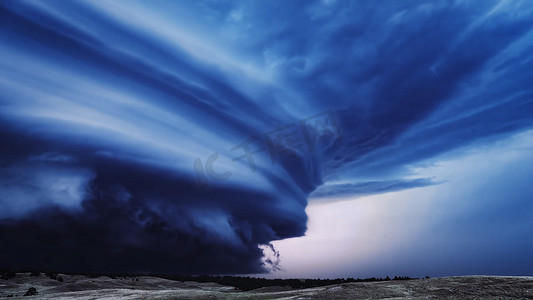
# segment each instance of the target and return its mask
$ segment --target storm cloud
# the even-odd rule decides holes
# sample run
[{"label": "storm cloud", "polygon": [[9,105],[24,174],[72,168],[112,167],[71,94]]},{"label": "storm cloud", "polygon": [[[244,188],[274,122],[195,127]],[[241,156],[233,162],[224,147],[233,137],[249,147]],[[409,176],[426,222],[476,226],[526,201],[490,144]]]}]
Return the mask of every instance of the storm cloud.
[{"label": "storm cloud", "polygon": [[307,220],[305,209],[309,196],[367,195],[437,184],[428,178],[412,178],[412,169],[436,156],[529,129],[533,124],[533,53],[533,7],[529,2],[407,1],[349,1],[189,2],[1,1],[0,6],[0,206],[0,265],[7,267],[99,272],[230,273],[259,273],[277,267],[278,262],[264,256],[265,248],[280,256],[269,242],[305,235]]}]

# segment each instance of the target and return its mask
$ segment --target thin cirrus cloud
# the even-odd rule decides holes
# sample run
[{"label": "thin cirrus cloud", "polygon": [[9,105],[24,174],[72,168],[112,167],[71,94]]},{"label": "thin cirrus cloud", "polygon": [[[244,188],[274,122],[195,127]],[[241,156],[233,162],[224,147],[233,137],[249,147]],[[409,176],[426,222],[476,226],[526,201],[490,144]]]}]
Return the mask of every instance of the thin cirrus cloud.
[{"label": "thin cirrus cloud", "polygon": [[[532,6],[526,2],[420,2],[376,3],[331,1],[258,3],[241,1],[205,4],[194,2],[121,3],[5,1],[0,4],[0,55],[0,95],[2,202],[11,207],[0,214],[0,229],[5,240],[0,263],[17,268],[54,268],[63,270],[192,273],[252,273],[278,268],[276,260],[263,258],[263,251],[272,250],[276,259],[280,256],[268,243],[306,234],[306,199],[355,195],[370,195],[436,185],[432,175],[413,178],[413,168],[438,156],[531,129],[533,105],[529,80],[532,76]],[[282,153],[268,142],[271,136],[286,136],[290,133],[298,145]],[[314,116],[327,116],[334,136],[319,134]],[[49,245],[16,242],[21,234],[34,241],[53,241],[55,252],[45,251]],[[252,158],[240,146],[251,137]],[[27,248],[38,254],[31,257],[18,257]]]}]

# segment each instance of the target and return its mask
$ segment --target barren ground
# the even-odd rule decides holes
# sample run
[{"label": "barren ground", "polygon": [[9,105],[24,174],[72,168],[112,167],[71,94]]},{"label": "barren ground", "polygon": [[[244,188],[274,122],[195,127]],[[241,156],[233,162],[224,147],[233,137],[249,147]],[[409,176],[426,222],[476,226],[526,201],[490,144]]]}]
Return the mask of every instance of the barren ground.
[{"label": "barren ground", "polygon": [[[65,282],[60,282],[50,279],[43,274],[37,277],[32,277],[27,273],[18,273],[16,277],[6,280],[0,279],[0,298],[4,299],[11,294],[14,298],[33,299],[533,299],[533,277],[468,276],[464,277],[454,277],[400,281],[354,283],[306,289],[292,289],[284,287],[268,287],[246,292],[239,291],[234,288],[213,283],[180,282],[145,276],[137,277],[138,281],[131,278],[122,278],[112,279],[108,277],[89,278],[79,275],[61,275]],[[34,287],[39,293],[35,296],[23,296],[29,287]]]}]

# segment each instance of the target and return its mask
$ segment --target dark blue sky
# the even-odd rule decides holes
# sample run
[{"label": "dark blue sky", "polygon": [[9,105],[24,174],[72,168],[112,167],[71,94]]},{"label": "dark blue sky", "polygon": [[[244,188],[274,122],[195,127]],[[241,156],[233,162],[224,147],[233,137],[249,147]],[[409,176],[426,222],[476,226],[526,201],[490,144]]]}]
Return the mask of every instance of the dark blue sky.
[{"label": "dark blue sky", "polygon": [[[395,272],[399,275],[530,274],[533,267],[533,186],[532,139],[533,107],[533,4],[527,1],[320,1],[149,1],[44,1],[0,1],[0,238],[0,267],[66,270],[189,273],[258,273],[283,268],[293,276],[371,276]],[[326,259],[345,244],[370,251],[364,255],[336,255],[349,263],[307,270],[298,258],[313,260],[309,247],[332,246],[318,252]],[[361,239],[389,229],[369,225],[393,222],[400,235]],[[333,241],[323,240],[324,232],[351,232]],[[381,252],[394,247],[399,251]]]}]

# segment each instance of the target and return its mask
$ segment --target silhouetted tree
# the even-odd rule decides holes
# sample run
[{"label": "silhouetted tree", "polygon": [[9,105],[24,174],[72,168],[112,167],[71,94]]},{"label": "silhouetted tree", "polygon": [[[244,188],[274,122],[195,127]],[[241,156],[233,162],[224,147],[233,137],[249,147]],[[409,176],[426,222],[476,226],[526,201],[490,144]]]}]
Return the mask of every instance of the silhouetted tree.
[{"label": "silhouetted tree", "polygon": [[37,290],[33,287],[30,287],[26,292],[24,295],[25,296],[31,296],[36,295],[38,294]]}]

